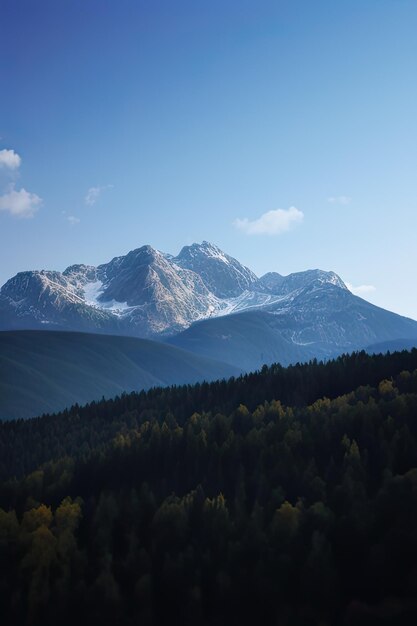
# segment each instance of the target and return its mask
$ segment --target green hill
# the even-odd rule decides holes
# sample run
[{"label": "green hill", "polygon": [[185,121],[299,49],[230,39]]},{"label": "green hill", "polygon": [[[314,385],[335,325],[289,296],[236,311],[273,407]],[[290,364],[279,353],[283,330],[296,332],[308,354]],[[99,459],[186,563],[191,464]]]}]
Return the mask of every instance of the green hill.
[{"label": "green hill", "polygon": [[156,342],[127,337],[65,332],[43,331],[0,332],[0,419],[27,418],[44,413],[57,411],[76,403],[82,404],[105,397],[109,398],[123,392],[177,384],[192,383],[202,380],[211,380],[239,374],[238,368],[185,352],[180,349]]}]

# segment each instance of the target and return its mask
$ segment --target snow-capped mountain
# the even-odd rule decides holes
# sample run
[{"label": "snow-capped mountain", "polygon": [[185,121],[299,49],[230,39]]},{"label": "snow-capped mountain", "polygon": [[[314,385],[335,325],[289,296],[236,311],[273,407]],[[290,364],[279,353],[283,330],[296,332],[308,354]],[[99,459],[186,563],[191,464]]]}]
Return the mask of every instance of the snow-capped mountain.
[{"label": "snow-capped mountain", "polygon": [[210,316],[213,311],[221,309],[223,305],[211,292],[197,273],[181,267],[161,253],[148,246],[144,246],[98,267],[82,265],[72,265],[63,272],[36,271],[19,273],[5,284],[0,291],[0,318],[3,328],[35,328],[39,326],[83,330],[129,334],[142,337],[174,332],[187,327],[194,321]]},{"label": "snow-capped mountain", "polygon": [[[301,346],[312,346],[313,353],[317,345],[326,345],[326,353],[342,346],[354,348],[376,342],[417,336],[417,323],[373,306],[353,295],[336,273],[313,270],[283,276],[273,271],[259,278],[250,270],[212,244],[204,242],[184,247],[177,256],[162,253],[148,246],[143,246],[98,267],[83,265],[72,265],[63,272],[49,271],[26,271],[13,276],[0,290],[0,329],[64,329],[147,337],[169,337],[186,330],[185,337],[192,337],[195,330],[186,331],[193,323],[208,320],[210,329],[224,327],[228,315],[240,313],[262,313],[262,323],[279,331],[280,341],[302,352]],[[256,347],[257,337],[249,333],[240,340]],[[238,328],[236,315],[229,322]],[[224,320],[217,323],[215,317]]]}]

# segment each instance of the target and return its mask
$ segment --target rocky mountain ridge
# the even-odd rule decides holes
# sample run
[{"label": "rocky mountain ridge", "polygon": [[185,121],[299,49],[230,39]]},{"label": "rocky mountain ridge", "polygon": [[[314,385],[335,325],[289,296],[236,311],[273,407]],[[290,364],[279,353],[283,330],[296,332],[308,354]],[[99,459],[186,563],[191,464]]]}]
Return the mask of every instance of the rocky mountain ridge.
[{"label": "rocky mountain ridge", "polygon": [[41,270],[21,272],[6,282],[0,291],[0,329],[43,328],[82,330],[126,334],[143,337],[173,334],[199,320],[277,303],[291,293],[316,279],[331,283],[336,275],[317,270],[283,277],[280,286],[276,282],[266,284],[250,270],[212,244],[205,242],[184,247],[177,257],[166,255],[146,245],[97,267],[80,264],[68,267],[64,272]]},{"label": "rocky mountain ridge", "polygon": [[[220,359],[226,361],[229,353],[235,355],[228,361],[238,365],[243,348],[249,355],[245,362],[254,366],[282,358],[284,350],[286,363],[298,359],[332,355],[343,350],[347,351],[378,342],[417,337],[417,322],[376,307],[352,294],[337,274],[320,270],[309,270],[284,276],[272,271],[259,278],[249,269],[214,245],[205,241],[200,244],[185,246],[177,256],[162,253],[149,246],[143,246],[97,267],[85,265],[72,265],[63,272],[41,270],[22,272],[10,279],[0,290],[0,330],[37,329],[81,331],[164,339],[176,336],[175,343],[191,351],[196,350],[213,358],[215,345]],[[238,333],[231,343],[228,336]]]}]

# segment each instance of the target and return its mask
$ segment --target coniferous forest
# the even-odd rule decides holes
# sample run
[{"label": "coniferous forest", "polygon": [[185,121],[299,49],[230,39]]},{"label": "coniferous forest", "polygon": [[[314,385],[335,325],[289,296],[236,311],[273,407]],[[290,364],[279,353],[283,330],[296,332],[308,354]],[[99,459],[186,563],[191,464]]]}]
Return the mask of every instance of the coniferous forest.
[{"label": "coniferous forest", "polygon": [[4,422],[0,427],[0,614],[2,624],[45,626],[56,624],[228,626],[234,625],[321,626],[409,625],[417,623],[417,349],[410,352],[371,356],[361,352],[324,363],[313,362],[286,368],[276,365],[237,379],[135,393],[27,421]]}]

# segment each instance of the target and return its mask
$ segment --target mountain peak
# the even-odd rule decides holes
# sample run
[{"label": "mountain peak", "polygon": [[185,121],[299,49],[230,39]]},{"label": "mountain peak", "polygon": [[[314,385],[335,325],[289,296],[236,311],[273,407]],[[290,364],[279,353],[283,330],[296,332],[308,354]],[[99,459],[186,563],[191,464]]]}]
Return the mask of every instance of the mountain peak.
[{"label": "mountain peak", "polygon": [[139,267],[148,266],[157,261],[164,261],[165,259],[164,255],[149,245],[144,245],[127,253],[126,255],[113,258],[110,262],[99,267],[99,269],[104,269],[107,278],[111,278],[115,272],[117,273],[122,269],[126,270],[128,268],[133,269]]},{"label": "mountain peak", "polygon": [[200,243],[194,242],[194,243],[183,247],[180,252],[176,258],[179,259],[193,257],[197,255],[201,255],[217,257],[218,256],[227,260],[228,255],[227,255],[217,246],[205,240]]},{"label": "mountain peak", "polygon": [[127,258],[131,255],[137,257],[146,257],[146,256],[150,257],[155,258],[159,256],[162,256],[160,252],[151,246],[147,244],[133,250],[126,255]]},{"label": "mountain peak", "polygon": [[172,260],[183,268],[192,270],[201,276],[208,289],[219,298],[226,298],[238,296],[244,291],[250,289],[251,285],[258,279],[252,271],[244,266],[235,259],[225,253],[217,246],[205,240],[201,244],[197,243],[188,246],[184,246],[177,257]]}]

